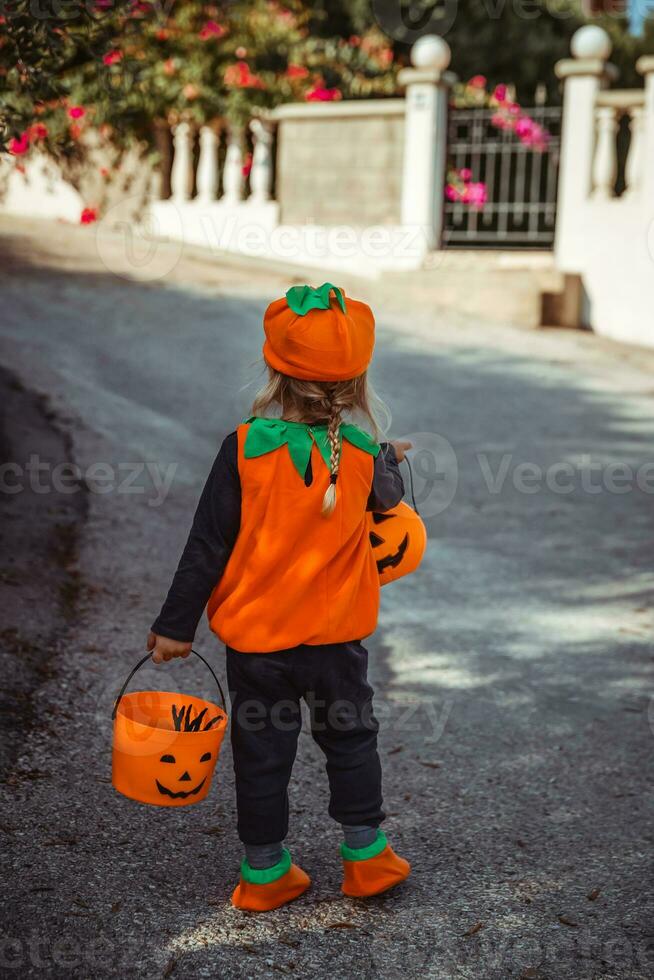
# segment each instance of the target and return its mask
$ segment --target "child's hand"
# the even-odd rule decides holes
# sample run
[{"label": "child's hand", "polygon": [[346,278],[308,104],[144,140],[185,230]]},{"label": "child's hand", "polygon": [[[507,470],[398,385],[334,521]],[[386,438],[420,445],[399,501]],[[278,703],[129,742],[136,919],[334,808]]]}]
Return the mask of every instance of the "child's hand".
[{"label": "child's hand", "polygon": [[397,440],[389,442],[392,447],[393,445],[398,462],[402,462],[404,459],[407,451],[413,448],[413,444],[408,441],[401,441]]},{"label": "child's hand", "polygon": [[189,656],[192,647],[192,643],[181,642],[149,632],[146,646],[149,651],[152,651],[152,661],[157,664],[178,657],[185,658]]}]

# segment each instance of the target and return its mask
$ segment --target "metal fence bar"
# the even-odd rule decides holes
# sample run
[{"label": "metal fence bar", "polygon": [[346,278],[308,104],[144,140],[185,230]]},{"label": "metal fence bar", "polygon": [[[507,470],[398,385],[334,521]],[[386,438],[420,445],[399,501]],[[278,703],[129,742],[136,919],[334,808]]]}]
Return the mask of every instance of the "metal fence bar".
[{"label": "metal fence bar", "polygon": [[549,130],[552,138],[547,148],[539,151],[525,145],[512,133],[496,129],[491,122],[494,112],[486,109],[455,109],[450,111],[449,132],[449,157],[456,169],[468,168],[473,172],[472,180],[486,183],[488,201],[481,211],[456,202],[447,202],[444,211],[444,240],[446,246],[551,247],[554,234],[561,112],[560,108],[540,105],[526,111],[532,119]]}]

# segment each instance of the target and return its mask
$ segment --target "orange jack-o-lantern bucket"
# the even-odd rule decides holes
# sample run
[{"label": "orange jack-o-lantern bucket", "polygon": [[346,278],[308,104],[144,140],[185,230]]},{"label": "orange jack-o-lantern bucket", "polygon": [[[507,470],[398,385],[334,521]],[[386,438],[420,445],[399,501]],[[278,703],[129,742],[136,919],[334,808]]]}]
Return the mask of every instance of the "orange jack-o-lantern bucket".
[{"label": "orange jack-o-lantern bucket", "polygon": [[114,788],[125,796],[143,803],[160,806],[185,806],[198,802],[207,796],[228,720],[223,692],[217,677],[207,661],[195,651],[191,651],[205,663],[216,681],[222,702],[222,707],[202,698],[176,693],[157,691],[141,691],[125,694],[126,687],[136,671],[151,657],[149,653],[134,667],[115,701],[112,716],[114,721],[112,765],[112,781]]},{"label": "orange jack-o-lantern bucket", "polygon": [[425,526],[417,511],[402,502],[394,508],[386,512],[372,512],[368,515],[369,535],[370,541],[377,564],[381,586],[385,585],[416,570],[422,560],[426,547],[427,535]]}]

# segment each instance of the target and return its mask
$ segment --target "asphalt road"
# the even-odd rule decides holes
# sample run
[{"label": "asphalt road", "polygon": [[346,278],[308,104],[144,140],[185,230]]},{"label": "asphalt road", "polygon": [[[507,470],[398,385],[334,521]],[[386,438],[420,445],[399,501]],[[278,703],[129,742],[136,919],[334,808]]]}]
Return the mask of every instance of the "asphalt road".
[{"label": "asphalt road", "polygon": [[[201,486],[221,440],[246,412],[258,381],[262,307],[288,285],[283,275],[182,256],[163,279],[135,281],[114,274],[131,270],[116,242],[98,260],[93,229],[0,223],[0,358],[28,387],[46,395],[88,489],[78,528],[74,606],[31,701],[31,725],[2,789],[6,872],[1,955],[2,976],[259,978],[285,974],[305,978],[537,978],[651,978],[654,974],[652,923],[652,542],[654,535],[654,355],[619,348],[586,335],[557,332],[534,334],[413,309],[386,284],[360,288],[380,306],[375,382],[393,409],[392,436],[415,435],[418,498],[431,536],[421,573],[385,589],[380,627],[368,644],[380,718],[388,836],[415,869],[409,881],[395,892],[364,904],[341,897],[337,830],[326,818],[326,783],[318,751],[304,734],[294,776],[289,848],[313,878],[313,889],[294,905],[265,916],[246,916],[228,906],[241,854],[235,832],[230,752],[225,747],[208,801],[182,810],[145,808],[118,796],[110,786],[111,700],[142,650],[144,637],[168,586]],[[145,668],[139,685],[213,693],[198,664]],[[197,645],[223,671],[222,650],[202,625]],[[50,506],[51,469],[43,474],[43,507]]]}]

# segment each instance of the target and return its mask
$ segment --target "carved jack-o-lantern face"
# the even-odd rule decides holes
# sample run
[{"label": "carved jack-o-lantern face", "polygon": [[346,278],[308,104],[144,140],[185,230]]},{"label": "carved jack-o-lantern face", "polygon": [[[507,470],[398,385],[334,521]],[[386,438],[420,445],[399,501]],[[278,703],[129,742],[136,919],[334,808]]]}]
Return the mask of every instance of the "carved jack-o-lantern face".
[{"label": "carved jack-o-lantern face", "polygon": [[161,691],[138,691],[123,695],[117,709],[114,725],[112,780],[114,787],[126,796],[151,805],[174,807],[191,805],[207,797],[228,719],[222,708],[201,698]]},{"label": "carved jack-o-lantern face", "polygon": [[211,766],[203,765],[212,761],[212,752],[205,752],[197,759],[190,748],[189,750],[177,750],[176,754],[166,753],[161,756],[160,761],[171,772],[161,773],[161,780],[156,778],[157,789],[160,793],[173,799],[185,799],[197,795],[202,789],[211,770]]},{"label": "carved jack-o-lantern face", "polygon": [[382,586],[415,570],[421,562],[426,546],[426,529],[419,515],[405,503],[401,502],[398,506],[387,512],[382,513],[372,512],[369,516],[369,537],[377,565]]}]

